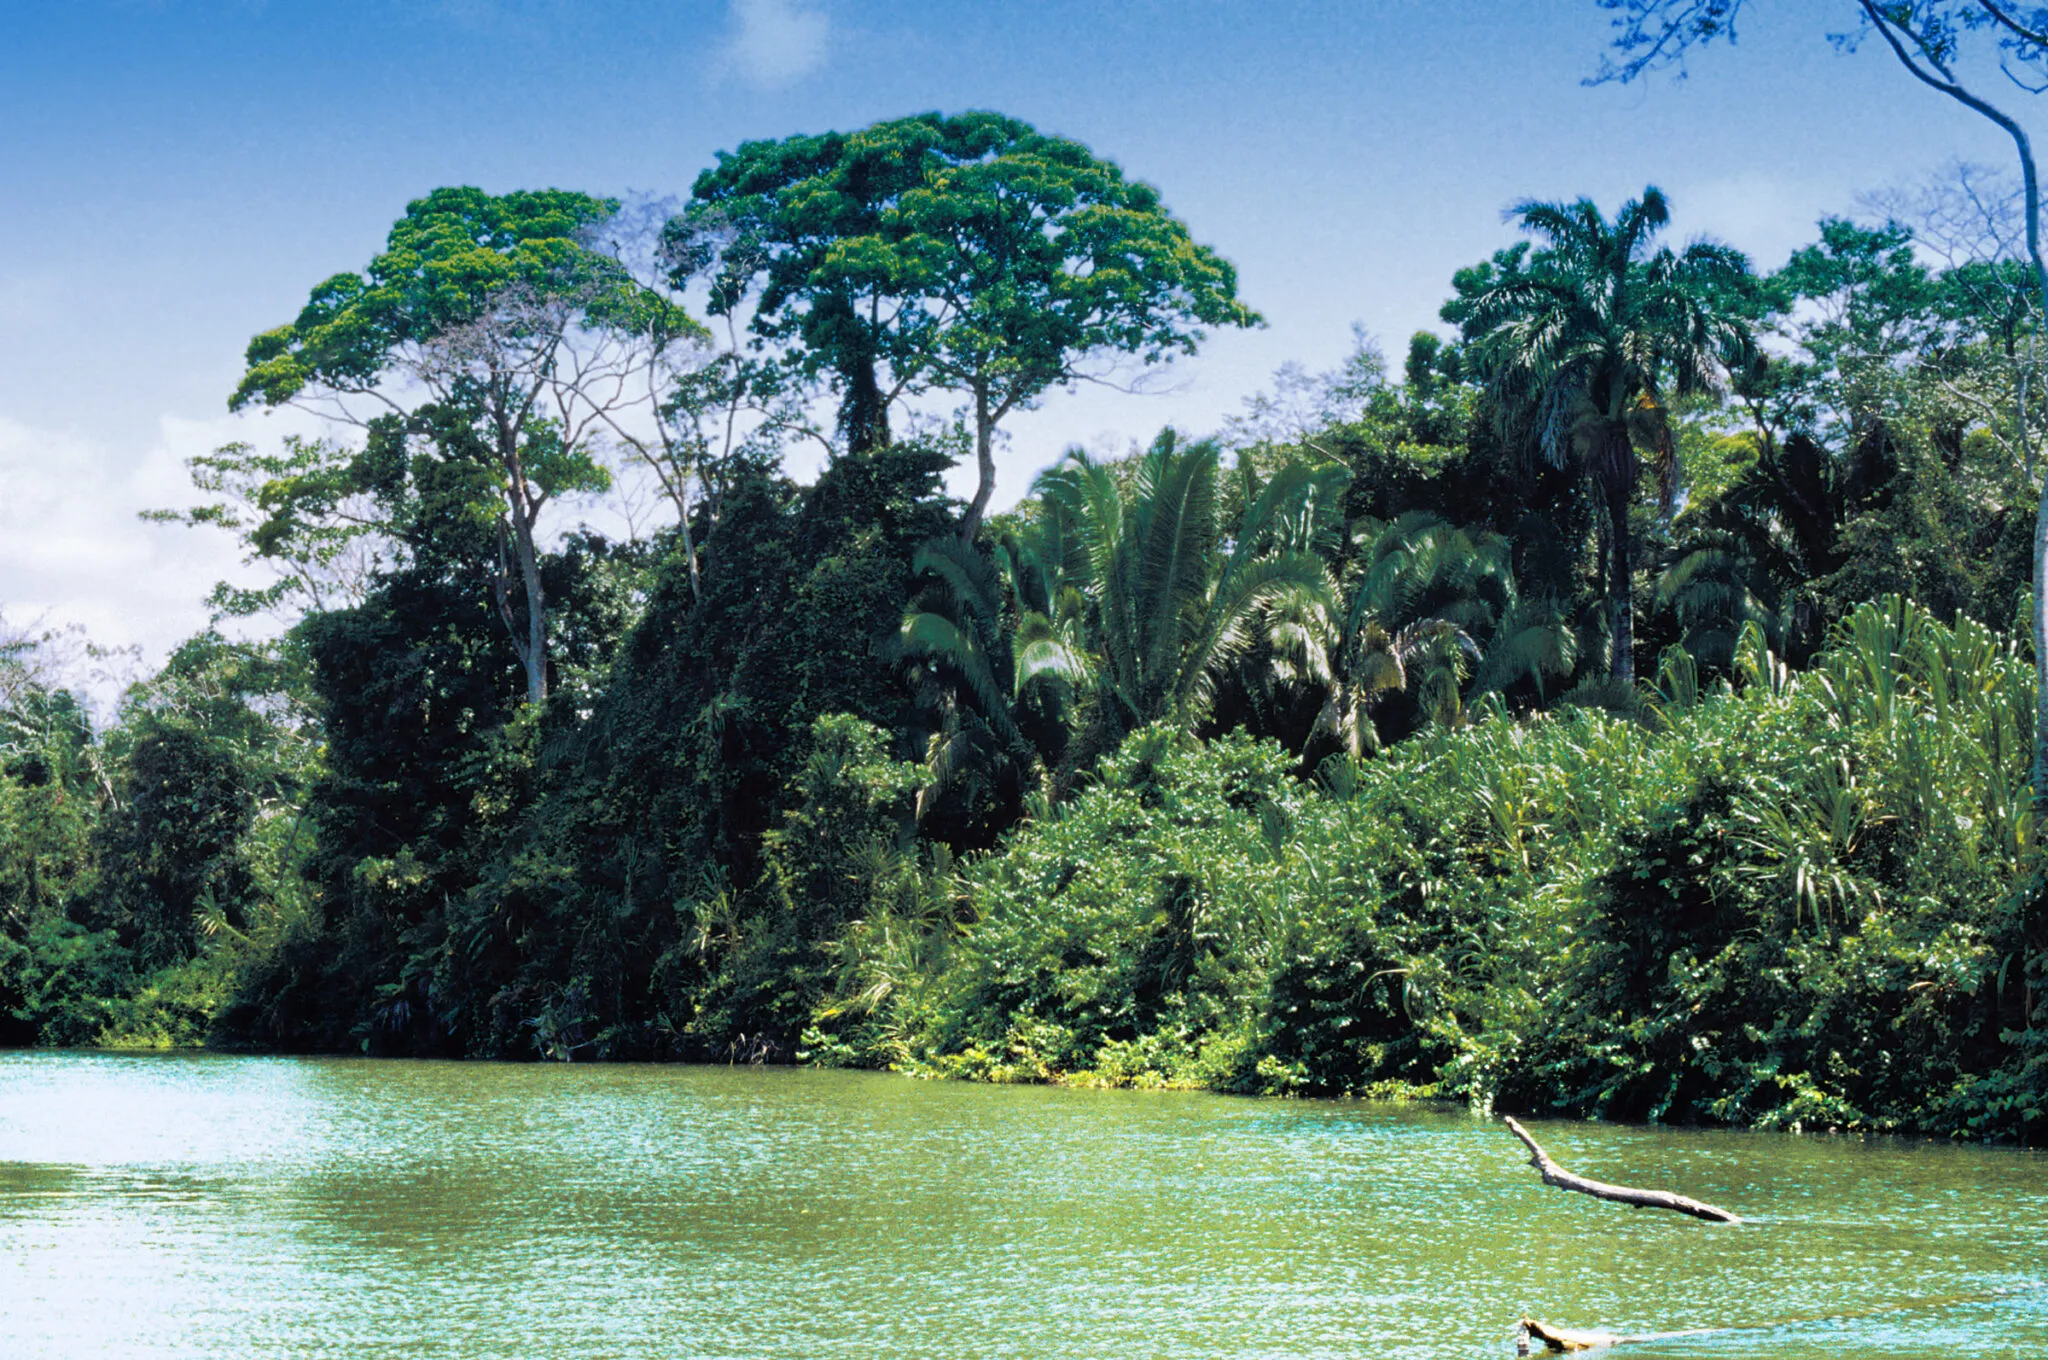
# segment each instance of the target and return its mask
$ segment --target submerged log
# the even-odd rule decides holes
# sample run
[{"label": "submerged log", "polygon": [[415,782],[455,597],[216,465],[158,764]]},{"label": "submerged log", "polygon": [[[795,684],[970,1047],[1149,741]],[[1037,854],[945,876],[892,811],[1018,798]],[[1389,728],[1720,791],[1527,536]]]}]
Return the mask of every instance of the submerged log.
[{"label": "submerged log", "polygon": [[1531,1163],[1539,1172],[1545,1184],[1607,1200],[1643,1207],[1663,1208],[1709,1221],[1740,1223],[1740,1218],[1731,1212],[1675,1193],[1613,1185],[1578,1176],[1559,1167],[1514,1118],[1506,1117],[1506,1125],[1531,1152]]},{"label": "submerged log", "polygon": [[1632,1338],[1603,1332],[1556,1327],[1541,1321],[1524,1317],[1520,1322],[1517,1343],[1517,1355],[1530,1354],[1529,1340],[1533,1338],[1542,1342],[1547,1350],[1553,1352],[1569,1352],[1589,1350],[1618,1343]]}]

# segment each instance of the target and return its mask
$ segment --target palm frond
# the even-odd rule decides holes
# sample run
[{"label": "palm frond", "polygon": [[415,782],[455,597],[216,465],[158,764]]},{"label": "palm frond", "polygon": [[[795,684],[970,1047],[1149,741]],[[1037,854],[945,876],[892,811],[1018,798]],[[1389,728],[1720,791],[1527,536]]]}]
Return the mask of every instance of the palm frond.
[{"label": "palm frond", "polygon": [[1035,613],[1025,615],[1019,623],[1015,639],[1016,692],[1020,697],[1034,681],[1045,679],[1061,681],[1079,690],[1094,680],[1094,670],[1085,653],[1048,619]]},{"label": "palm frond", "polygon": [[1512,607],[1495,630],[1473,686],[1476,693],[1497,692],[1527,678],[1542,697],[1549,682],[1569,678],[1576,665],[1579,647],[1573,628],[1555,602],[1547,600],[1525,600]]}]

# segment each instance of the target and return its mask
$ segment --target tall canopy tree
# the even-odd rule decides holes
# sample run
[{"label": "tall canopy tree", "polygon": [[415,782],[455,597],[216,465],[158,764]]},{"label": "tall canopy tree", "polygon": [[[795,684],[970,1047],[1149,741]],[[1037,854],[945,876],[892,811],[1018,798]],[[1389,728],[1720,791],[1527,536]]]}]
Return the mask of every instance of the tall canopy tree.
[{"label": "tall canopy tree", "polygon": [[745,143],[696,180],[693,209],[670,224],[670,241],[683,270],[708,264],[719,236],[712,311],[737,308],[759,278],[753,329],[762,341],[798,341],[793,363],[808,377],[829,374],[840,392],[842,431],[856,451],[888,439],[888,408],[899,396],[936,388],[961,393],[971,409],[979,478],[961,533],[973,537],[994,491],[993,438],[999,422],[1058,384],[1074,381],[1101,355],[1134,356],[1147,365],[1197,349],[1205,326],[1258,324],[1259,316],[1236,300],[1236,272],[1164,208],[1157,192],[1075,142],[1042,134],[1025,123],[987,111],[948,117],[933,113],[876,124],[862,131]]},{"label": "tall canopy tree", "polygon": [[1593,481],[1606,515],[1606,586],[1610,619],[1610,676],[1622,682],[1633,681],[1632,539],[1630,517],[1647,453],[1667,503],[1678,471],[1667,401],[1716,386],[1722,362],[1747,362],[1755,341],[1736,304],[1736,290],[1748,276],[1747,259],[1729,247],[1698,241],[1679,253],[1650,247],[1669,216],[1664,194],[1653,186],[1608,221],[1589,199],[1570,204],[1526,201],[1514,210],[1522,228],[1542,243],[1532,256],[1511,254],[1470,294],[1446,309],[1446,318],[1458,321],[1494,391],[1499,419],[1527,433],[1553,465],[1582,467]]},{"label": "tall canopy tree", "polygon": [[[367,430],[370,446],[349,472],[358,489],[388,493],[400,482],[406,446],[421,440],[479,468],[495,502],[498,565],[492,576],[492,597],[524,670],[529,703],[547,694],[548,611],[541,571],[541,513],[559,495],[602,490],[609,482],[590,441],[618,426],[621,404],[653,402],[625,378],[669,343],[704,334],[674,303],[633,280],[620,261],[585,244],[591,230],[617,208],[616,203],[558,189],[491,196],[475,188],[444,188],[412,203],[364,274],[340,273],[318,286],[296,320],[255,337],[230,408],[300,405]],[[271,514],[285,518],[330,510],[340,494],[329,477],[304,481],[305,497],[279,486]]]}]

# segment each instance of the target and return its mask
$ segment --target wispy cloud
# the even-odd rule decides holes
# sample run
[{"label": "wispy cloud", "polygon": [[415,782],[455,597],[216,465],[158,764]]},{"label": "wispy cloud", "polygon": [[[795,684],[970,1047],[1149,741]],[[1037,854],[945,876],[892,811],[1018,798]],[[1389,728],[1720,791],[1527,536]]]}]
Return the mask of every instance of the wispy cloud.
[{"label": "wispy cloud", "polygon": [[730,74],[756,87],[773,88],[787,85],[821,68],[826,60],[831,34],[830,17],[816,0],[731,0],[730,32],[721,53],[720,74]]}]

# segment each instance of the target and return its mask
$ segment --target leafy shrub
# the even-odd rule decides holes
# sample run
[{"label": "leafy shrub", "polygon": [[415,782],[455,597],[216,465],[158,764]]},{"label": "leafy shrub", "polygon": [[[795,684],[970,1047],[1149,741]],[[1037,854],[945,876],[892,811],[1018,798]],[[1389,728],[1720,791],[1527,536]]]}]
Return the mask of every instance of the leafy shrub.
[{"label": "leafy shrub", "polygon": [[2017,645],[1964,618],[1951,627],[1895,597],[1853,612],[1813,671],[1793,675],[1750,632],[1738,648],[1739,683],[1643,690],[1630,718],[1587,706],[1517,722],[1493,704],[1468,727],[1429,730],[1377,762],[1333,765],[1318,788],[1291,780],[1285,752],[1237,734],[1198,744],[1162,728],[1137,734],[1070,805],[1041,810],[1003,847],[959,872],[967,923],[934,961],[915,1010],[895,1014],[892,1062],[954,1076],[1285,1092],[1421,1094],[1614,1117],[2018,1134],[2042,1116],[2041,980],[2025,975],[2048,890],[2025,886],[2035,828],[2026,782],[2033,674]]}]

